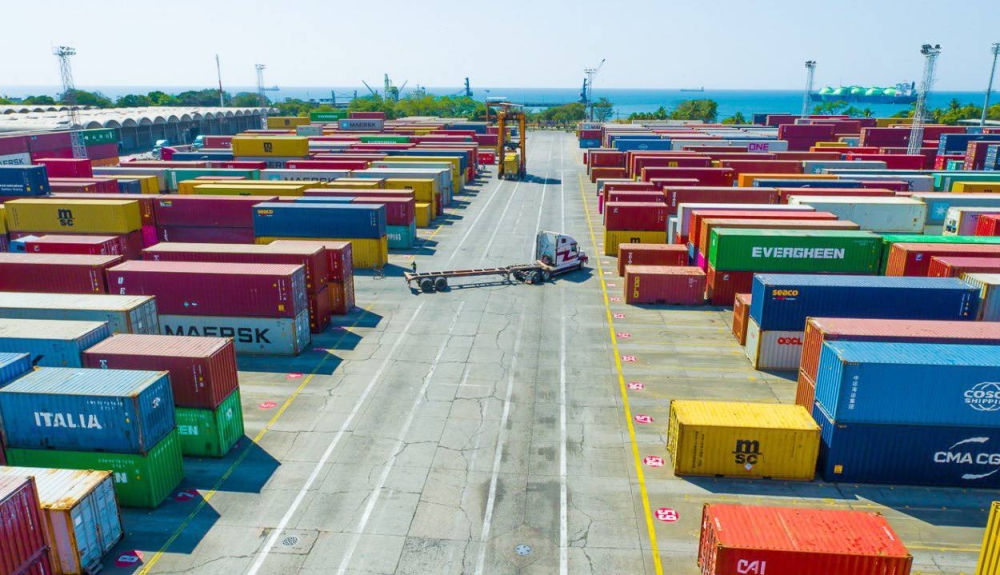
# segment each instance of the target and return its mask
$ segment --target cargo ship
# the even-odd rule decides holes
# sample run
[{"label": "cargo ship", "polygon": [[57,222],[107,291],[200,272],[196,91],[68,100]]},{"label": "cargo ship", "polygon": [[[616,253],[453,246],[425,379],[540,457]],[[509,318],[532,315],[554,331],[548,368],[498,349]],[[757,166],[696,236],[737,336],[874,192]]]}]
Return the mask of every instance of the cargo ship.
[{"label": "cargo ship", "polygon": [[910,83],[900,83],[888,88],[855,86],[825,87],[810,96],[813,102],[821,102],[844,101],[851,103],[911,104],[917,100],[917,94],[914,81]]}]

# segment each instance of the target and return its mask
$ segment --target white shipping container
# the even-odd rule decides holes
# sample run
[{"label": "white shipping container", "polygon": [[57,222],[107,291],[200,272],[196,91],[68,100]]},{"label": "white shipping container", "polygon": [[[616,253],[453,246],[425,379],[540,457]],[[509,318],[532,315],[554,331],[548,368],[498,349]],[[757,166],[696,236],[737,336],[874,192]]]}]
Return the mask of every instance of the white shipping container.
[{"label": "white shipping container", "polygon": [[100,570],[102,557],[123,537],[121,518],[110,471],[49,469],[24,467],[0,467],[0,477],[34,476],[42,509],[42,516],[54,563],[55,572],[70,575],[85,573],[95,573]]},{"label": "white shipping container", "polygon": [[687,212],[693,209],[705,209],[729,211],[749,210],[760,211],[817,211],[809,206],[798,206],[767,204],[752,204],[722,203],[716,204],[695,202],[697,203],[684,203],[678,204],[677,215],[679,227],[678,231],[682,236],[687,236],[689,231],[690,219]]},{"label": "white shipping container", "polygon": [[[826,170],[842,168],[851,169],[886,169],[886,163],[882,161],[853,161],[819,160],[817,161],[803,161],[803,172],[806,174],[819,174],[826,173]],[[833,151],[843,151],[840,149],[830,149]]]},{"label": "white shipping container", "polygon": [[322,127],[318,125],[301,125],[296,127],[296,136],[322,136]]},{"label": "white shipping container", "polygon": [[912,174],[912,173],[895,174],[877,173],[872,174],[860,169],[827,169],[825,173],[838,175],[843,178],[861,180],[867,180],[876,181],[880,180],[897,181],[903,181],[907,182],[910,191],[919,192],[932,192],[934,189],[934,183],[933,176]]},{"label": "white shipping container", "polygon": [[296,355],[302,352],[311,340],[308,311],[304,311],[294,318],[235,317],[160,315],[161,335],[178,335],[202,337],[228,337],[233,339],[236,353],[256,355]]},{"label": "white shipping container", "polygon": [[862,197],[840,196],[809,196],[807,190],[801,195],[789,195],[788,205],[809,205],[818,211],[834,213],[841,220],[856,222],[862,229],[879,233],[897,233],[918,234],[922,233],[927,215],[927,205],[919,201],[903,197]]},{"label": "white shipping container", "polygon": [[260,180],[283,181],[312,181],[329,182],[341,178],[345,178],[350,176],[350,170],[310,170],[288,169],[266,169],[261,171]]},{"label": "white shipping container", "polygon": [[983,214],[991,214],[1000,213],[1000,208],[977,207],[973,208],[967,207],[950,207],[946,215],[942,235],[952,235],[956,236],[975,235],[978,224],[979,216]]},{"label": "white shipping container", "polygon": [[754,368],[760,370],[799,370],[804,336],[804,331],[761,331],[759,326],[754,320],[750,318],[747,332],[745,352]]},{"label": "white shipping container", "polygon": [[981,289],[980,296],[980,304],[977,319],[991,322],[1000,321],[1000,274],[978,273],[963,273],[960,278],[967,283],[973,286]]},{"label": "white shipping container", "polygon": [[94,294],[66,294],[23,292],[0,292],[0,318],[107,322],[112,333],[159,334],[159,328],[155,298],[151,296],[129,296]]},{"label": "white shipping container", "polygon": [[0,166],[10,167],[11,166],[27,166],[31,164],[30,153],[18,153],[20,154],[0,155]]}]

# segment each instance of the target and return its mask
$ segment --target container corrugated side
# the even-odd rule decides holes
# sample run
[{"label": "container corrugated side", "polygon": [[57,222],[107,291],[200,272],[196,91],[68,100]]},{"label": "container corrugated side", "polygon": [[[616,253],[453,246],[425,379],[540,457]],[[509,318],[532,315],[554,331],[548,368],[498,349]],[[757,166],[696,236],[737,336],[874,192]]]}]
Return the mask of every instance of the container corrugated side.
[{"label": "container corrugated side", "polygon": [[924,228],[927,210],[927,205],[919,201],[900,197],[880,197],[876,198],[848,197],[809,196],[807,191],[789,199],[789,205],[808,205],[820,210],[834,213],[841,219],[858,223],[862,229],[882,233],[920,233]]},{"label": "container corrugated side", "polygon": [[976,569],[975,575],[1000,575],[1000,502],[993,502],[991,508],[984,534],[982,545]]},{"label": "container corrugated side", "polygon": [[259,204],[254,207],[254,231],[256,236],[310,238],[339,237],[376,239],[386,235],[386,209],[384,205],[354,204],[270,202]]},{"label": "container corrugated side", "polygon": [[6,253],[0,253],[0,290],[15,291],[61,293],[107,293],[106,270],[121,261],[121,256]]},{"label": "container corrugated side", "polygon": [[6,353],[0,353],[0,387],[1,387],[32,370],[31,356],[26,353]]},{"label": "container corrugated side", "polygon": [[871,232],[826,230],[818,231],[794,230],[769,230],[726,228],[717,228],[712,231],[708,251],[708,261],[716,270],[728,271],[810,272],[877,274],[881,251],[881,239]]},{"label": "container corrugated side", "polygon": [[673,461],[675,474],[798,480],[811,480],[814,476],[819,447],[820,429],[802,406],[791,405],[705,401],[672,400],[670,404],[667,447]]},{"label": "container corrugated side", "polygon": [[755,320],[749,318],[746,334],[745,353],[754,368],[760,370],[793,370],[799,367],[803,339],[804,335],[802,331],[788,330],[762,330]]},{"label": "container corrugated side", "polygon": [[142,224],[138,202],[117,200],[79,200],[64,198],[56,199],[25,199],[6,202],[6,215],[8,227],[12,231],[97,233],[123,234],[140,229]]},{"label": "container corrugated side", "polygon": [[741,346],[746,344],[747,332],[749,321],[749,308],[751,300],[751,294],[742,293],[735,295],[735,299],[733,307],[733,319],[731,329],[732,332]]},{"label": "container corrugated side", "polygon": [[605,231],[604,242],[604,254],[610,256],[617,256],[620,244],[667,244],[666,232],[634,231]]},{"label": "container corrugated side", "polygon": [[158,333],[159,327],[155,297],[148,296],[130,296],[79,294],[58,294],[23,292],[0,292],[0,318],[86,321],[107,322],[112,333],[127,333],[150,334]]},{"label": "container corrugated side", "polygon": [[352,269],[371,269],[388,265],[388,239],[386,235],[376,239],[370,238],[307,238],[285,237],[256,237],[256,244],[270,244],[277,241],[314,241],[326,243],[335,242],[349,242],[351,246],[351,257]]},{"label": "container corrugated side", "polygon": [[0,352],[29,353],[33,366],[48,367],[83,367],[81,354],[84,350],[111,336],[110,331],[105,322],[88,322],[44,320],[0,319]]},{"label": "container corrugated side", "polygon": [[891,252],[891,246],[896,243],[936,243],[959,244],[983,244],[987,245],[996,244],[1000,244],[1000,237],[980,236],[957,236],[902,234],[882,234],[883,245],[882,256],[880,267],[880,273],[885,273],[888,263],[889,256]]},{"label": "container corrugated side", "polygon": [[176,411],[182,454],[188,456],[220,458],[225,456],[244,435],[244,426],[240,392],[237,388],[216,409],[196,409],[177,407]]},{"label": "container corrugated side", "polygon": [[0,477],[0,573],[11,574],[19,574],[41,556],[46,555],[49,549],[45,534],[36,483],[33,477],[15,476],[17,477]]},{"label": "container corrugated side", "polygon": [[161,333],[168,336],[179,335],[201,337],[232,338],[237,354],[276,355],[298,355],[311,342],[308,309],[294,318],[276,318],[178,315],[163,315],[159,317]]},{"label": "container corrugated side", "polygon": [[968,274],[961,275],[961,280],[980,290],[980,305],[978,319],[985,321],[1000,321],[1000,274],[992,274],[978,273]]}]

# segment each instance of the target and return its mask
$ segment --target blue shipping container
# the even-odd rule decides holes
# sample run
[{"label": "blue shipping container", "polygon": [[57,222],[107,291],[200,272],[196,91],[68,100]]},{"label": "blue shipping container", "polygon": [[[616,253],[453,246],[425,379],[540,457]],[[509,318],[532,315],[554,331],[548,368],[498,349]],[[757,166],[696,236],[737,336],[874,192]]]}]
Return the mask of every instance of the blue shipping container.
[{"label": "blue shipping container", "polygon": [[979,302],[979,290],[956,278],[942,278],[784,274],[755,274],[753,282],[750,316],[762,330],[803,331],[807,317],[883,318],[888,319],[965,320],[975,320]]},{"label": "blue shipping container", "polygon": [[47,195],[52,191],[45,166],[0,166],[0,197],[30,197]]},{"label": "blue shipping container", "polygon": [[171,161],[233,161],[234,157],[233,153],[229,151],[199,151],[195,152],[175,152],[171,157]]},{"label": "blue shipping container", "polygon": [[8,446],[21,448],[145,454],[170,433],[176,427],[172,392],[167,372],[89,369],[41,368],[22,377],[0,390],[0,417]]},{"label": "blue shipping container", "polygon": [[1000,429],[974,427],[885,425],[834,422],[817,404],[813,410],[813,416],[821,428],[821,441],[819,457],[819,471],[824,480],[832,482],[852,482],[906,484],[971,488],[1000,488]]},{"label": "blue shipping container", "polygon": [[46,367],[83,367],[82,354],[85,350],[110,337],[111,331],[107,322],[18,319],[10,319],[2,318],[0,322],[0,352],[21,353],[28,353],[33,366]]},{"label": "blue shipping container", "polygon": [[0,353],[0,387],[1,387],[13,381],[19,377],[32,370],[32,366],[30,356],[25,353]]},{"label": "blue shipping container", "polygon": [[853,189],[862,188],[862,182],[858,180],[844,180],[840,179],[834,180],[793,180],[771,179],[756,179],[752,185],[756,187],[800,188],[820,188]]},{"label": "blue shipping container", "polygon": [[122,179],[118,178],[117,181],[118,193],[135,194],[141,194],[143,193],[141,181],[137,180]]},{"label": "blue shipping container", "polygon": [[997,346],[983,345],[833,341],[823,344],[816,380],[815,400],[837,423],[869,423],[876,424],[1000,426],[1000,353]]},{"label": "blue shipping container", "polygon": [[254,208],[254,234],[258,237],[339,238],[379,238],[386,235],[386,213],[384,205],[361,204],[344,205],[325,203],[279,202],[257,204]]},{"label": "blue shipping container", "polygon": [[601,147],[601,139],[579,139],[579,148],[584,149],[592,149]]},{"label": "blue shipping container", "polygon": [[974,134],[967,133],[963,134],[942,134],[939,139],[937,154],[941,154],[964,153],[967,149],[969,142],[978,141],[987,141],[1000,139],[1000,135],[994,134]]},{"label": "blue shipping container", "polygon": [[672,142],[668,139],[636,139],[630,137],[626,138],[618,138],[613,142],[612,146],[620,151],[645,150],[672,150]]}]

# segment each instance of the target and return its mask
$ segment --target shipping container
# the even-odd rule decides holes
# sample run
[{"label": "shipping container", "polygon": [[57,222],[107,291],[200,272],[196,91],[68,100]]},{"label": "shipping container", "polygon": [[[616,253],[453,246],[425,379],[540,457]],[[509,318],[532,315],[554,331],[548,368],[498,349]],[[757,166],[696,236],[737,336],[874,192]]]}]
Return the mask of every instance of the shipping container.
[{"label": "shipping container", "polygon": [[754,272],[740,272],[718,271],[709,264],[706,271],[706,297],[712,306],[733,306],[736,293],[749,293],[752,289]]},{"label": "shipping container", "polygon": [[89,200],[60,199],[20,199],[5,203],[8,228],[12,231],[94,233],[122,234],[141,229],[142,224],[138,202],[131,201]]},{"label": "shipping container", "polygon": [[705,273],[699,268],[692,266],[663,266],[629,265],[625,267],[624,295],[626,304],[661,304],[684,305],[703,305],[705,298]]},{"label": "shipping container", "polygon": [[186,227],[166,226],[157,228],[157,239],[162,242],[200,243],[215,244],[219,243],[236,244],[254,244],[255,238],[252,227]]},{"label": "shipping container", "polygon": [[604,223],[607,231],[648,231],[658,232],[666,230],[667,207],[663,203],[619,202],[607,202],[604,207]]},{"label": "shipping container", "polygon": [[0,159],[0,198],[42,196],[49,194],[51,190],[47,172],[44,166],[38,166],[20,165],[12,161],[10,164],[5,164],[4,160]]},{"label": "shipping container", "polygon": [[351,171],[347,169],[266,169],[261,171],[261,181],[288,181],[292,182],[303,181],[332,182],[340,178],[348,177]]},{"label": "shipping container", "polygon": [[979,221],[983,215],[996,215],[1000,212],[1000,208],[994,207],[953,207],[948,209],[943,228],[943,235],[950,236],[980,235],[977,232]]},{"label": "shipping container", "polygon": [[86,322],[107,322],[109,328],[112,333],[158,334],[156,301],[153,297],[80,294],[59,294],[22,292],[0,292],[0,318],[16,319],[67,320]]},{"label": "shipping container", "polygon": [[966,273],[1000,273],[1000,258],[980,257],[944,257],[939,256],[931,258],[931,262],[928,268],[928,277],[960,277]]},{"label": "shipping container", "polygon": [[952,256],[1000,258],[1000,245],[957,244],[939,243],[908,243],[901,242],[892,244],[886,265],[885,276],[914,276],[927,277],[931,258],[935,256]]},{"label": "shipping container", "polygon": [[919,233],[923,231],[926,219],[927,205],[919,201],[908,198],[892,197],[867,198],[863,197],[839,197],[799,195],[789,199],[789,205],[809,205],[820,211],[834,213],[840,219],[858,223],[862,229],[882,233]]},{"label": "shipping container", "polygon": [[996,575],[1000,574],[1000,502],[993,502],[985,530],[981,549],[975,573],[975,575]]},{"label": "shipping container", "polygon": [[20,575],[41,556],[48,556],[49,547],[42,517],[42,513],[35,479],[30,476],[0,476],[0,573],[12,575]]},{"label": "shipping container", "polygon": [[216,315],[262,317],[295,317],[307,308],[304,267],[299,265],[210,263],[202,262],[176,262],[132,261],[110,268],[107,273],[112,293],[119,295],[151,295],[157,297],[157,306],[160,314],[183,315]]},{"label": "shipping container", "polygon": [[184,407],[176,407],[176,415],[182,454],[187,456],[220,458],[225,456],[244,435],[244,426],[240,392],[237,388],[214,409],[200,409]]},{"label": "shipping container", "polygon": [[943,244],[964,244],[987,245],[1000,245],[1000,237],[962,236],[945,236],[941,235],[933,236],[916,235],[912,234],[885,234],[881,236],[883,241],[882,258],[880,266],[880,273],[885,273],[891,251],[891,246],[896,243],[920,243]]},{"label": "shipping container", "polygon": [[19,477],[32,476],[35,480],[42,511],[41,518],[47,534],[53,562],[59,566],[57,573],[64,575],[73,575],[98,572],[101,568],[101,559],[123,536],[122,524],[111,473],[107,471],[78,470],[26,467],[0,467],[0,477]]},{"label": "shipping container", "polygon": [[57,293],[107,293],[105,271],[121,261],[121,256],[4,253],[0,253],[0,291],[27,291]]},{"label": "shipping container", "polygon": [[306,158],[309,153],[309,138],[290,136],[268,136],[264,137],[250,136],[236,136],[231,139],[231,147],[234,156],[241,157],[248,156],[252,157],[261,156],[293,157]]},{"label": "shipping container", "polygon": [[619,244],[617,258],[618,273],[620,277],[625,275],[625,267],[629,265],[678,266],[686,266],[689,262],[689,253],[686,246],[674,244],[629,244]]},{"label": "shipping container", "polygon": [[773,370],[777,371],[798,369],[804,334],[801,330],[762,330],[755,320],[749,319],[747,328],[745,348],[744,352],[754,368],[758,370]]},{"label": "shipping container", "polygon": [[617,255],[620,244],[666,244],[666,232],[637,231],[606,231],[604,239],[604,255],[613,256]]},{"label": "shipping container", "polygon": [[20,353],[2,352],[0,355],[0,387],[4,386],[32,370],[33,368],[30,355],[26,353]]},{"label": "shipping container", "polygon": [[234,345],[228,338],[221,338],[123,334],[109,338],[86,350],[82,356],[86,367],[98,369],[165,371],[169,373],[175,406],[203,409],[215,409],[239,386]]},{"label": "shipping container", "polygon": [[92,255],[123,255],[123,247],[118,237],[113,236],[55,235],[48,235],[24,240],[25,252],[30,253],[54,253]]},{"label": "shipping container", "polygon": [[279,317],[238,317],[228,316],[160,315],[159,319],[161,334],[173,336],[178,335],[199,337],[224,338],[232,338],[237,354],[274,355],[299,355],[311,341],[308,310],[293,318]]},{"label": "shipping container", "polygon": [[111,335],[108,325],[103,322],[25,319],[0,319],[0,352],[29,354],[33,366],[46,367],[83,367],[82,352],[92,346],[106,339]]},{"label": "shipping container", "polygon": [[815,404],[815,397],[816,385],[814,379],[809,376],[806,372],[800,369],[797,373],[797,384],[796,389],[795,404],[803,407],[807,410],[811,411]]},{"label": "shipping container", "polygon": [[371,269],[385,266],[388,262],[388,245],[387,236],[376,239],[370,238],[325,238],[319,237],[313,238],[291,237],[257,237],[255,241],[259,244],[270,244],[276,241],[316,241],[324,243],[338,243],[349,242],[351,246],[351,257],[352,269]]},{"label": "shipping container", "polygon": [[784,229],[857,231],[861,227],[854,222],[841,220],[801,219],[782,219],[730,218],[701,218],[698,225],[699,233],[697,237],[690,237],[690,243],[695,246],[704,259],[708,252],[708,247],[712,229],[719,228],[761,229],[774,230]]},{"label": "shipping container", "polygon": [[331,315],[345,315],[351,312],[355,305],[355,293],[353,275],[340,283],[330,283],[326,289],[329,294]]},{"label": "shipping container", "polygon": [[[112,473],[116,495],[120,504],[125,507],[155,508],[168,497],[180,483],[184,475],[178,432],[174,429],[145,455],[129,453],[112,453],[81,451],[61,451],[42,449],[9,448],[7,453],[10,465],[34,467],[91,470],[106,470]],[[168,411],[173,415],[172,406]]]},{"label": "shipping container", "polygon": [[377,239],[386,235],[386,222],[385,207],[368,205],[308,204],[271,202],[257,205],[254,209],[254,230],[257,237],[279,237],[324,238],[336,237]]},{"label": "shipping container", "polygon": [[913,559],[899,538],[881,514],[863,511],[718,504],[706,504],[703,510],[698,561],[703,575],[869,575],[909,575]]},{"label": "shipping container", "polygon": [[799,230],[765,230],[728,228],[715,228],[709,241],[708,262],[718,271],[820,272],[867,274],[877,273],[881,251],[881,238],[871,232],[826,230],[817,231]]},{"label": "shipping container", "polygon": [[732,332],[741,346],[746,344],[748,324],[749,324],[749,309],[752,298],[750,293],[741,293],[735,295],[733,307],[733,319],[731,329]]},{"label": "shipping container", "polygon": [[321,291],[308,294],[308,312],[310,329],[311,333],[322,333],[328,327],[331,320],[332,312],[332,301],[328,290],[330,286],[324,286]]},{"label": "shipping container", "polygon": [[988,273],[966,273],[961,276],[961,280],[972,286],[979,291],[980,299],[980,305],[977,319],[989,322],[1000,321],[1000,273],[986,274]]},{"label": "shipping container", "polygon": [[755,274],[752,284],[751,318],[764,330],[804,331],[807,317],[841,317],[967,321],[976,319],[979,301],[979,290],[955,278],[907,278],[872,276],[781,274]]},{"label": "shipping container", "polygon": [[1000,195],[994,194],[962,194],[929,192],[912,194],[911,199],[924,202],[928,207],[926,225],[942,225],[950,208],[955,207],[1000,207]]},{"label": "shipping container", "polygon": [[297,240],[278,240],[267,244],[277,249],[284,247],[302,247],[307,249],[318,248],[324,248],[327,258],[328,278],[330,283],[341,283],[353,276],[352,257],[352,244],[348,241],[333,241]]},{"label": "shipping container", "polygon": [[1000,214],[984,214],[978,218],[975,234],[977,236],[1000,236]]},{"label": "shipping container", "polygon": [[[689,234],[697,236],[700,231],[697,227],[692,228],[694,216],[697,212],[699,218],[745,217],[754,217],[774,219],[810,219],[818,216],[803,216],[804,213],[817,211],[813,208],[808,206],[796,206],[764,204],[740,204],[685,203],[678,205],[677,216],[679,227],[676,231],[678,237],[670,240],[675,243],[683,243],[688,241]],[[826,214],[818,217],[827,220],[835,220],[836,216]]]},{"label": "shipping container", "polygon": [[814,476],[819,448],[820,430],[807,410],[796,405],[702,401],[671,400],[667,444],[667,450],[673,462],[674,475],[697,475],[810,481]]}]

